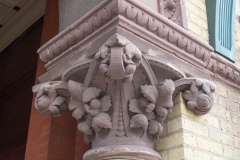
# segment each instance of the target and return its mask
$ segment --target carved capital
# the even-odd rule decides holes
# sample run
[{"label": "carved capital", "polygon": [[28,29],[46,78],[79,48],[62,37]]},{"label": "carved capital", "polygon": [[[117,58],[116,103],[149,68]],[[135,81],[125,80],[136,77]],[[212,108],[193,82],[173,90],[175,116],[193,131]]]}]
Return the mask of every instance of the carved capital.
[{"label": "carved capital", "polygon": [[87,62],[74,64],[64,71],[62,81],[45,83],[35,86],[32,91],[37,94],[35,102],[36,109],[42,114],[47,115],[59,116],[64,109],[68,107],[75,119],[80,120],[78,127],[79,131],[83,133],[85,143],[91,145],[92,149],[85,153],[83,160],[120,158],[133,159],[131,158],[161,160],[160,155],[154,151],[154,140],[159,138],[163,130],[163,124],[167,116],[172,110],[174,96],[181,91],[185,91],[182,96],[187,102],[187,107],[197,114],[206,114],[211,108],[213,104],[213,98],[214,86],[210,81],[201,79],[193,79],[186,78],[184,74],[171,64],[165,61],[161,61],[157,59],[147,59],[137,46],[125,38],[118,34],[113,34],[100,48]]}]

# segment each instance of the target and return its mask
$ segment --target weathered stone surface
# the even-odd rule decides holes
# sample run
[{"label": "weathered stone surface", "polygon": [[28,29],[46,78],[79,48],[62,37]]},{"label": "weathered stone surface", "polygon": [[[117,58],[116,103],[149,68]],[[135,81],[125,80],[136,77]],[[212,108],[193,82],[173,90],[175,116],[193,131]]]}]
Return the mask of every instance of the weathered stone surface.
[{"label": "weathered stone surface", "polygon": [[[45,115],[51,115],[55,116],[60,115],[61,111],[65,109],[67,104],[72,113],[73,117],[81,121],[78,125],[78,129],[84,134],[84,139],[85,143],[92,145],[93,149],[87,152],[84,157],[84,160],[93,159],[96,157],[105,158],[117,157],[130,158],[134,156],[145,159],[162,159],[153,149],[154,138],[158,140],[163,131],[163,124],[169,112],[172,112],[173,102],[173,97],[181,90],[186,90],[182,97],[187,100],[188,104],[194,104],[196,105],[187,107],[197,114],[205,114],[211,109],[213,102],[212,92],[214,91],[214,86],[211,82],[201,79],[193,79],[182,78],[176,81],[167,78],[185,76],[173,66],[165,62],[152,59],[155,68],[161,71],[167,66],[168,74],[160,74],[156,76],[145,57],[143,56],[141,51],[130,41],[118,34],[115,34],[108,39],[93,57],[88,69],[83,83],[70,79],[79,79],[75,77],[85,72],[84,63],[70,66],[64,73],[62,78],[64,82],[49,82],[38,85],[33,88],[37,95],[35,102],[39,112]],[[200,134],[205,135],[207,131],[202,125],[196,125],[189,120],[185,119],[181,124],[168,122],[169,131],[171,131],[171,126],[175,128],[182,125],[188,129],[196,131]],[[173,140],[181,140],[182,136],[178,138],[176,136]],[[194,145],[193,141],[189,140],[189,144]],[[131,151],[127,150],[130,148],[135,148]],[[113,151],[106,154],[107,150]],[[201,96],[206,97],[202,101]]]}]

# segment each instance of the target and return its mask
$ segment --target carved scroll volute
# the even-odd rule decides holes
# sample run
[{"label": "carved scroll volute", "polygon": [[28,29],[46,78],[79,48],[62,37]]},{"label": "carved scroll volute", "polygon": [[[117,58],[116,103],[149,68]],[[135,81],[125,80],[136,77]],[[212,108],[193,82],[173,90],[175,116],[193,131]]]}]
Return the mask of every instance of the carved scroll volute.
[{"label": "carved scroll volute", "polygon": [[201,115],[205,114],[209,112],[213,105],[214,100],[213,95],[214,90],[215,92],[215,85],[211,82],[207,80],[200,79],[196,79],[194,82],[193,80],[189,90],[187,90],[183,93],[183,97],[187,102],[187,108],[191,110],[196,114]]},{"label": "carved scroll volute", "polygon": [[69,96],[66,83],[59,81],[51,81],[53,82],[49,82],[37,85],[33,87],[33,91],[36,95],[35,100],[35,107],[41,114],[49,116],[51,115],[54,117],[60,116],[62,111],[65,111],[63,110],[67,109]]},{"label": "carved scroll volute", "polygon": [[123,81],[129,80],[131,81],[133,77],[133,73],[135,72],[137,66],[139,65],[142,58],[142,54],[140,50],[134,45],[126,39],[121,36],[117,34],[116,34],[110,38],[100,49],[98,53],[95,56],[96,59],[101,59],[101,63],[99,67],[100,71],[104,74],[107,82],[112,84],[114,80],[125,80]]}]

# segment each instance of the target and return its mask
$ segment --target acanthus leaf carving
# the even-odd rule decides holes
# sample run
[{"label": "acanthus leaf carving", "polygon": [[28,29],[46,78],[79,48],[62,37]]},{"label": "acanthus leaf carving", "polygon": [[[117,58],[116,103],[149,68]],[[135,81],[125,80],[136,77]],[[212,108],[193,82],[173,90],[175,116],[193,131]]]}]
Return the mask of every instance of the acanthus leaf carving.
[{"label": "acanthus leaf carving", "polygon": [[87,89],[83,91],[82,97],[82,101],[83,103],[87,103],[93,100],[97,97],[98,97],[101,91],[101,89],[93,88],[95,87],[89,87],[91,88],[87,88]]},{"label": "acanthus leaf carving", "polygon": [[111,99],[110,95],[106,95],[108,96],[104,96],[100,101],[101,101],[100,109],[105,112],[109,110],[112,105],[111,103]]},{"label": "acanthus leaf carving", "polygon": [[78,120],[79,119],[84,120],[78,125],[78,129],[86,135],[93,135],[92,131],[95,130],[95,132],[99,132],[102,128],[107,129],[107,128],[111,128],[112,124],[111,123],[111,118],[107,113],[103,113],[108,111],[112,105],[111,102],[111,97],[110,95],[106,95],[101,98],[99,97],[102,90],[98,88],[94,87],[90,87],[86,88],[83,84],[77,82],[71,81],[68,82],[68,87],[70,95],[72,96],[69,104],[69,108],[72,112],[73,110],[72,116]]},{"label": "acanthus leaf carving", "polygon": [[141,88],[141,92],[143,93],[144,97],[145,97],[150,101],[154,103],[156,103],[156,102],[158,98],[158,91],[156,87],[154,86],[148,85],[143,86],[139,87]]}]

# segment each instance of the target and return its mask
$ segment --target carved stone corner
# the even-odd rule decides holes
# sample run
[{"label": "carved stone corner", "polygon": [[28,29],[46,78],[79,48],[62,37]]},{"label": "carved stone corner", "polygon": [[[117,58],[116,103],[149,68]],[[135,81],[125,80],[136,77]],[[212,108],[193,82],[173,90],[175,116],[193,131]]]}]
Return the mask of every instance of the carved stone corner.
[{"label": "carved stone corner", "polygon": [[[79,131],[84,134],[84,141],[92,146],[92,149],[86,152],[83,158],[84,160],[101,159],[112,159],[116,158],[125,159],[130,159],[161,160],[161,156],[154,150],[154,140],[159,138],[163,130],[163,124],[169,112],[172,111],[174,97],[179,91],[184,91],[183,97],[187,102],[187,107],[197,114],[206,114],[211,108],[213,104],[213,92],[215,87],[211,82],[201,79],[187,79],[177,68],[165,61],[160,61],[156,59],[147,60],[143,53],[130,41],[118,34],[114,34],[100,47],[98,52],[93,56],[86,74],[82,69],[83,63],[74,64],[64,71],[61,81],[44,83],[36,86],[32,89],[37,95],[35,101],[36,108],[42,115],[49,115],[58,116],[68,107],[75,119],[80,120],[78,127]],[[77,80],[76,76],[81,76],[85,75],[84,81]],[[163,74],[155,75],[152,67]],[[178,77],[171,79],[168,77]],[[166,70],[169,74],[165,74]]]}]

